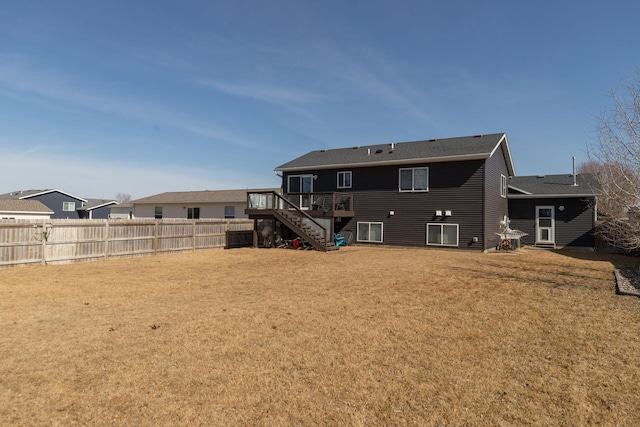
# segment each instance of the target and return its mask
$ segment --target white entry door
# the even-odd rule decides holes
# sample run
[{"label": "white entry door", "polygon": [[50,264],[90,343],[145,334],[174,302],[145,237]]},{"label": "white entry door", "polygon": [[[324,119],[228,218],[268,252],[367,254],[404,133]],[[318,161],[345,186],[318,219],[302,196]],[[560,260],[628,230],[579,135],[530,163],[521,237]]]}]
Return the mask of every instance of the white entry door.
[{"label": "white entry door", "polygon": [[555,206],[536,206],[536,243],[555,243],[555,223],[554,216]]}]

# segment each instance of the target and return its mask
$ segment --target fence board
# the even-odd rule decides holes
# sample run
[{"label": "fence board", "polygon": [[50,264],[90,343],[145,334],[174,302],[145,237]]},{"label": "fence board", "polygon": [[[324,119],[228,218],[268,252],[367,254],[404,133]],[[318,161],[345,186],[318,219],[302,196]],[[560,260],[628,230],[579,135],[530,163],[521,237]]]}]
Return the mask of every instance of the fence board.
[{"label": "fence board", "polygon": [[0,220],[0,267],[34,263],[69,263],[94,259],[139,256],[230,247],[250,246],[252,241],[242,237],[252,233],[254,221],[243,219],[224,220],[220,219],[202,220],[140,220],[104,219],[100,220],[84,219],[79,220],[59,219],[48,220]]}]

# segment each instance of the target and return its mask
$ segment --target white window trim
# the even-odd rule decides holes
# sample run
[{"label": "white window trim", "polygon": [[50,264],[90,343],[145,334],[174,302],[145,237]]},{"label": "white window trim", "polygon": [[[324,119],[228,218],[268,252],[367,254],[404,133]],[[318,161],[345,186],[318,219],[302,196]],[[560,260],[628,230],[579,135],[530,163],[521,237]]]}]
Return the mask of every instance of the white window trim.
[{"label": "white window trim", "polygon": [[503,174],[501,174],[500,181],[500,193],[501,197],[506,198],[507,196],[507,177]]},{"label": "white window trim", "polygon": [[[352,188],[352,182],[353,176],[352,171],[340,171],[338,172],[337,173],[337,188],[340,189],[348,188]],[[345,174],[349,174],[349,185],[340,185],[340,176]],[[343,182],[345,181],[343,177]]]},{"label": "white window trim", "polygon": [[[426,242],[426,246],[438,246],[455,247],[459,247],[459,224],[436,223],[427,223]],[[456,244],[433,243],[429,243],[429,226],[440,226],[440,235],[442,235],[444,226],[456,226]]]},{"label": "white window trim", "polygon": [[63,202],[63,211],[68,212],[75,211],[75,202]]},{"label": "white window trim", "polygon": [[[399,192],[429,192],[429,167],[414,167],[412,168],[400,168],[398,175],[398,186]],[[422,169],[426,170],[427,184],[427,189],[417,189],[419,190],[414,189],[415,184],[414,183],[414,176],[413,171],[417,170]],[[412,170],[412,189],[408,190],[402,189],[402,185],[401,178],[402,172],[407,170]]]},{"label": "white window trim", "polygon": [[[383,243],[384,239],[384,222],[366,221],[356,222],[356,233],[357,237],[356,238],[358,242],[375,243]],[[381,226],[380,235],[380,241],[375,240],[361,240],[359,234],[360,224],[369,224],[369,236],[371,236],[371,234],[370,229],[372,224],[378,224]]]}]

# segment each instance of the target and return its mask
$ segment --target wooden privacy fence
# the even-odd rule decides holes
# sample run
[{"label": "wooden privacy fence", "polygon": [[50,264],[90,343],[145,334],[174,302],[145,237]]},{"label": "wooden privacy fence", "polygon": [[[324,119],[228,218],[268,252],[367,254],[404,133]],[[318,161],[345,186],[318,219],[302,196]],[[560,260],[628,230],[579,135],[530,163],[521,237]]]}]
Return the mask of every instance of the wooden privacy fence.
[{"label": "wooden privacy fence", "polygon": [[47,220],[0,220],[0,267],[36,263],[46,264],[53,263],[69,263],[84,260],[151,255],[165,253],[248,246],[253,245],[253,221],[245,219],[175,220],[101,220],[83,219],[79,220],[59,219]]}]

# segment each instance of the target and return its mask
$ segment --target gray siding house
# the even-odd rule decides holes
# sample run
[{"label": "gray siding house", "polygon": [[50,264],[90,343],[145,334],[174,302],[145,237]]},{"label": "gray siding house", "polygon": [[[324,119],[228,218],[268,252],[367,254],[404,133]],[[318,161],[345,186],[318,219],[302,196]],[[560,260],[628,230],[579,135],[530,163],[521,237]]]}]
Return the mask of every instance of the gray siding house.
[{"label": "gray siding house", "polygon": [[594,176],[590,174],[550,175],[511,177],[509,181],[509,216],[511,228],[517,229],[529,234],[521,238],[521,244],[550,248],[571,247],[595,248],[594,231],[596,220],[598,185]]},{"label": "gray siding house", "polygon": [[[250,198],[248,213],[250,218],[277,220],[298,235],[305,234],[306,239],[313,238],[298,224],[307,222],[306,229],[315,228],[322,234],[341,233],[360,243],[411,246],[449,247],[482,251],[495,247],[496,233],[500,231],[500,222],[508,213],[507,187],[508,177],[515,174],[506,134],[505,133],[351,147],[347,148],[313,151],[277,167],[275,171],[282,175],[283,200],[261,203],[273,209],[253,208]],[[294,218],[290,211],[300,209],[299,218]],[[331,244],[321,236],[321,244],[328,248]]]},{"label": "gray siding house", "polygon": [[63,218],[80,218],[76,210],[82,207],[87,200],[65,192],[55,189],[49,189],[45,190],[35,190],[17,191],[10,193],[0,195],[0,199],[33,200],[38,200],[54,212],[50,217],[54,219]]}]

